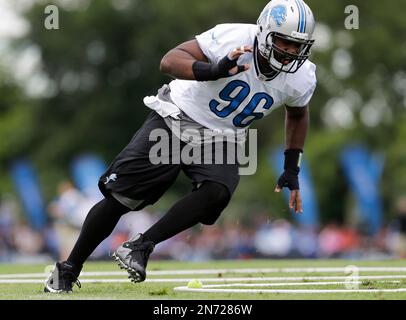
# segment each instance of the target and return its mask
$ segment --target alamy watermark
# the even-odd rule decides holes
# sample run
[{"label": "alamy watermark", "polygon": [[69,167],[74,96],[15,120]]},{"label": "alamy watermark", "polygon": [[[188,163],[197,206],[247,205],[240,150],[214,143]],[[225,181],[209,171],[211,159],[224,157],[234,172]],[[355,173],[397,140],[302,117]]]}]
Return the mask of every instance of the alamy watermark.
[{"label": "alamy watermark", "polygon": [[48,30],[58,30],[59,28],[59,8],[55,5],[47,5],[44,10],[44,14],[46,15],[44,22],[44,27]]},{"label": "alamy watermark", "polygon": [[[59,30],[59,8],[55,5],[47,5],[44,10],[44,14],[46,15],[44,22],[44,27],[48,30]],[[349,5],[345,7],[344,12],[347,16],[345,19],[344,23],[346,30],[351,30],[355,29],[358,30],[360,25],[360,21],[359,8],[355,5]]]},{"label": "alamy watermark", "polygon": [[357,266],[353,265],[349,265],[344,268],[345,277],[345,288],[349,290],[358,290],[359,288],[360,281],[359,274],[359,269]]},{"label": "alamy watermark", "polygon": [[360,25],[359,9],[357,6],[353,5],[349,5],[345,7],[344,13],[348,15],[345,20],[344,23],[345,27],[347,30],[351,30],[355,29],[358,30]]},{"label": "alamy watermark", "polygon": [[171,133],[164,129],[158,129],[152,130],[149,136],[149,141],[154,143],[149,152],[149,159],[151,163],[155,165],[162,164],[183,164],[187,165],[196,164],[235,164],[239,165],[239,175],[252,175],[256,173],[257,169],[257,152],[258,148],[257,135],[257,130],[253,129],[246,130],[242,129],[217,131],[209,130],[186,129],[181,132],[180,128],[172,126]]}]

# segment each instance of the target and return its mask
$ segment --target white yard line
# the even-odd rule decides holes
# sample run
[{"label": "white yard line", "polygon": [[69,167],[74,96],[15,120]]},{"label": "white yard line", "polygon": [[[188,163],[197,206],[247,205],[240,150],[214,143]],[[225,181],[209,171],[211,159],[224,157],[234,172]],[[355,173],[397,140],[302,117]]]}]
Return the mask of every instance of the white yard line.
[{"label": "white yard line", "polygon": [[[329,280],[345,280],[348,278],[344,276],[326,276],[324,277],[258,277],[224,278],[199,278],[200,281],[205,282],[216,282],[227,283],[239,281],[246,281],[250,282],[255,281],[306,281]],[[148,279],[144,282],[159,283],[184,283],[193,280],[193,278],[159,278],[157,279]],[[360,276],[356,278],[359,280],[374,280],[397,279],[406,279],[406,275],[386,275],[382,276],[378,275],[379,276]],[[42,283],[45,281],[46,277],[42,279],[17,279],[13,278],[7,279],[0,279],[0,284],[5,283]],[[130,282],[128,279],[81,279],[81,283],[115,283]]]},{"label": "white yard line", "polygon": [[[345,267],[326,267],[322,268],[316,267],[308,267],[306,268],[255,268],[233,269],[210,269],[188,270],[181,270],[159,271],[149,271],[149,275],[165,275],[198,274],[203,274],[234,273],[238,274],[245,273],[333,273],[340,272],[344,273],[346,269]],[[406,272],[406,267],[358,267],[358,272]]]},{"label": "white yard line", "polygon": [[[0,279],[0,284],[44,284],[46,280],[45,278],[43,279]],[[131,283],[129,279],[84,279],[79,281],[82,283]]]},{"label": "white yard line", "polygon": [[[266,287],[289,286],[314,286],[337,285],[344,285],[348,283],[346,282],[297,282],[295,283],[254,283],[250,284],[244,283],[222,284],[212,285],[205,285],[202,287],[207,288],[231,287]],[[375,282],[384,283],[400,283],[400,281],[379,281],[379,280]],[[360,281],[351,281],[350,285],[357,284],[361,284],[364,282]]]},{"label": "white yard line", "polygon": [[[147,276],[206,275],[212,275],[221,274],[223,277],[205,278],[199,278],[205,285],[201,288],[189,288],[186,286],[175,287],[173,291],[182,292],[221,293],[241,293],[253,294],[255,293],[304,294],[353,293],[375,293],[398,292],[406,292],[406,288],[386,289],[280,289],[266,289],[263,287],[289,287],[312,286],[343,285],[348,283],[348,279],[345,275],[341,276],[318,276],[286,277],[224,277],[224,274],[269,273],[345,273],[345,268],[313,268],[268,268],[246,269],[221,269],[187,270],[149,271]],[[29,273],[25,274],[4,274],[0,275],[0,284],[44,284],[45,279],[50,275],[45,273]],[[81,283],[131,283],[129,279],[124,278],[85,278],[90,277],[127,276],[127,272],[117,271],[111,272],[81,272]],[[362,284],[362,280],[374,280],[379,282],[396,283],[400,281],[391,281],[388,279],[406,279],[406,275],[398,274],[396,275],[364,275],[356,277],[351,277],[350,285]],[[360,267],[358,272],[406,272],[406,268],[392,267]],[[185,284],[194,278],[149,278],[144,282],[149,283],[172,283]],[[207,284],[205,283],[220,283],[218,284]]]},{"label": "white yard line", "polygon": [[[349,278],[345,276],[334,276],[314,277],[308,276],[310,277],[254,277],[216,278],[172,278],[152,279],[148,279],[144,282],[179,282],[188,281],[192,280],[197,279],[203,282],[222,282],[226,283],[240,281],[306,281],[329,280],[345,280]],[[406,279],[406,275],[388,275],[382,276],[379,275],[375,276],[358,276],[357,279],[360,280],[373,280],[396,279]]]},{"label": "white yard line", "polygon": [[[7,279],[14,278],[12,279],[31,278],[45,278],[49,276],[49,273],[29,273],[25,274],[0,274],[0,279]],[[128,276],[127,272],[117,271],[118,272],[113,271],[115,272],[82,272],[79,277],[86,277],[95,276],[93,277],[102,276]]]},{"label": "white yard line", "polygon": [[196,289],[192,289],[185,286],[174,288],[174,291],[181,292],[194,292],[217,293],[275,293],[282,294],[280,293],[292,294],[296,294],[300,293],[307,294],[321,293],[325,294],[332,293],[373,293],[396,292],[406,292],[406,288],[394,289],[349,289],[351,290],[343,289],[327,289],[323,290],[313,289],[304,290],[300,289],[211,289],[207,288]]},{"label": "white yard line", "polygon": [[[208,269],[186,270],[176,270],[148,271],[148,276],[181,275],[203,275],[226,274],[264,273],[344,273],[346,268],[336,267],[327,267],[323,268],[311,267],[307,268],[268,268],[222,269]],[[406,267],[359,267],[358,272],[406,272]],[[14,278],[12,279],[25,278],[43,278],[49,275],[45,273],[32,273],[20,274],[14,273],[16,274],[0,274],[0,279],[7,279]],[[112,271],[110,272],[82,272],[80,277],[115,276],[126,276],[128,273],[121,271]]]}]

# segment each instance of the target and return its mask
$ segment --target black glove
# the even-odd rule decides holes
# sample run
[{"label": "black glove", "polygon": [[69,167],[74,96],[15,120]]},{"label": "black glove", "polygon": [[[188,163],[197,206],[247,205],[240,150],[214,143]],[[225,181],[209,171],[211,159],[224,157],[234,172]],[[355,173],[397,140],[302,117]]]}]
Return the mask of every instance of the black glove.
[{"label": "black glove", "polygon": [[194,62],[192,67],[195,78],[198,81],[202,81],[219,80],[217,79],[233,76],[245,70],[245,67],[238,65],[238,71],[234,74],[230,74],[230,70],[237,66],[238,58],[231,60],[228,55],[223,58],[217,63],[210,63],[199,61]]},{"label": "black glove", "polygon": [[301,156],[304,150],[298,149],[287,149],[284,154],[285,155],[284,170],[283,174],[279,177],[277,185],[281,189],[285,187],[289,188],[290,191],[299,190],[299,182],[298,175],[300,171],[300,166]]}]

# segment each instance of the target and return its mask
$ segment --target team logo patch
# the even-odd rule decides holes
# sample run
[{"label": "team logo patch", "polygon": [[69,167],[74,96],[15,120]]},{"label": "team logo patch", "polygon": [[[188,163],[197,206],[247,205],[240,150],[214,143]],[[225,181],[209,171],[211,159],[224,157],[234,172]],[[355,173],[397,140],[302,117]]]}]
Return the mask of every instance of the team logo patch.
[{"label": "team logo patch", "polygon": [[283,24],[282,23],[286,21],[287,11],[286,7],[283,5],[279,5],[271,9],[271,11],[270,14],[274,20],[278,27],[279,27]]},{"label": "team logo patch", "polygon": [[104,184],[106,185],[110,182],[113,181],[111,182],[115,182],[117,179],[117,174],[114,173],[112,174],[108,177],[106,177],[106,180]]}]

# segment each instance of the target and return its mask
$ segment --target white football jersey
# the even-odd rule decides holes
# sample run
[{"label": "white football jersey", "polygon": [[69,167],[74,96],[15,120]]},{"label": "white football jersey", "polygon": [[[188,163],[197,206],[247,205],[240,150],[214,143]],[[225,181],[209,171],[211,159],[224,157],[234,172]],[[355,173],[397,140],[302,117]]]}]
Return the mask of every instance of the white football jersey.
[{"label": "white football jersey", "polygon": [[[306,61],[300,69],[294,74],[281,73],[274,79],[269,81],[261,80],[261,76],[257,74],[253,53],[246,53],[238,59],[238,64],[251,64],[251,69],[234,76],[213,81],[202,82],[187,80],[174,80],[169,84],[171,91],[170,95],[173,102],[186,114],[192,119],[203,126],[213,130],[237,129],[248,128],[254,120],[258,120],[268,115],[274,110],[281,106],[286,105],[293,107],[302,107],[308,105],[316,86],[316,67],[311,61]],[[233,50],[244,45],[254,45],[257,26],[252,24],[221,24],[195,37],[203,52],[210,62],[216,63]]]}]

